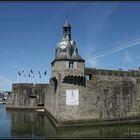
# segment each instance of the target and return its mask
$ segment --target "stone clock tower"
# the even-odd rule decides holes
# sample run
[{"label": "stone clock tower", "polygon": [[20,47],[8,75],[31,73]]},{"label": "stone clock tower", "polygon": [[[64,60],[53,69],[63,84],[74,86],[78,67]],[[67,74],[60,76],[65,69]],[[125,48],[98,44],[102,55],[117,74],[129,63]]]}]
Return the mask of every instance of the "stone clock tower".
[{"label": "stone clock tower", "polygon": [[46,110],[47,114],[50,114],[51,118],[56,125],[60,125],[61,122],[65,120],[69,120],[74,117],[73,113],[77,113],[77,107],[79,107],[80,102],[81,90],[86,88],[85,87],[85,77],[84,73],[85,67],[85,60],[80,57],[78,53],[78,50],[76,46],[76,42],[72,39],[71,31],[71,27],[67,20],[63,26],[63,32],[62,39],[58,42],[56,46],[55,57],[51,64],[52,68],[52,70],[49,87],[47,93],[45,97],[46,98],[45,105]]},{"label": "stone clock tower", "polygon": [[76,46],[76,42],[73,40],[72,41],[71,30],[71,26],[68,21],[66,21],[63,26],[63,33],[62,38],[58,43],[56,47],[55,56],[55,58],[51,64],[52,66],[52,77],[54,77],[60,82],[62,82],[65,76],[84,76],[85,60],[84,60],[79,56],[78,51]]}]

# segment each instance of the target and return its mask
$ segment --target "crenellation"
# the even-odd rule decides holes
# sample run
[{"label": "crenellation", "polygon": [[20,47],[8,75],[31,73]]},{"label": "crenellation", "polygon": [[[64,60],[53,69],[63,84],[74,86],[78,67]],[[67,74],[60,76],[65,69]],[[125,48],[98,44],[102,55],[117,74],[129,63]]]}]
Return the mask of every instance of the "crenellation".
[{"label": "crenellation", "polygon": [[123,71],[121,70],[111,70],[97,69],[85,68],[85,73],[88,74],[97,75],[112,76],[128,77],[140,77],[140,71],[136,70]]}]

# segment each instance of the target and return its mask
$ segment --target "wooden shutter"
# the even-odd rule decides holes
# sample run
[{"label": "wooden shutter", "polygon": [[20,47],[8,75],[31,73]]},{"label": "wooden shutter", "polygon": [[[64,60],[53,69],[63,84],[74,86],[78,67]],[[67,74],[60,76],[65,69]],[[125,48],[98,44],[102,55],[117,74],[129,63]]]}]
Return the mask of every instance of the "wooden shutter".
[{"label": "wooden shutter", "polygon": [[74,67],[72,68],[77,69],[77,62],[74,62]]},{"label": "wooden shutter", "polygon": [[66,61],[66,69],[69,69],[69,61]]}]

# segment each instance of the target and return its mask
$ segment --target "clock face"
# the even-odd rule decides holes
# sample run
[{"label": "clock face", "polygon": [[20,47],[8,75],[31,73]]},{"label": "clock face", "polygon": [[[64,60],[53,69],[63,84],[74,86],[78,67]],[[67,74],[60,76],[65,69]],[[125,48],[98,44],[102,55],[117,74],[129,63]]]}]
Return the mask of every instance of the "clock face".
[{"label": "clock face", "polygon": [[65,49],[67,45],[67,42],[66,41],[62,41],[59,45],[59,46],[61,49]]}]

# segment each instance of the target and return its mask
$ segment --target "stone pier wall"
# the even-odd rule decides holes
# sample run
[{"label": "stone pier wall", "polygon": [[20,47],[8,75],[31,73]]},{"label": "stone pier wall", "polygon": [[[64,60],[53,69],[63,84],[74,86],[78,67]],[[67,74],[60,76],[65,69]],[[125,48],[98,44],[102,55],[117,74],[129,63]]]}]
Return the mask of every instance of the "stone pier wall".
[{"label": "stone pier wall", "polygon": [[[69,125],[70,124],[78,125],[83,123],[89,125],[94,124],[100,121],[116,121],[133,119],[140,119],[140,77],[138,76],[122,76],[120,75],[116,76],[103,74],[105,75],[95,74],[94,76],[92,72],[92,79],[86,81],[84,86],[80,85],[76,85],[72,83],[64,83],[57,78],[57,85],[55,85],[55,82],[51,79],[49,84],[31,84],[25,83],[13,84],[12,91],[12,99],[9,108],[19,108],[30,109],[45,108],[46,113],[50,115],[53,119],[57,126]],[[70,89],[79,89],[79,105],[71,106],[66,104],[66,90]]]},{"label": "stone pier wall", "polygon": [[32,84],[26,83],[16,83],[18,84],[13,84],[12,87],[12,95],[11,104],[6,108],[10,107],[8,108],[20,108],[31,109],[40,108],[44,108],[45,98],[45,92],[48,86],[47,84],[34,84],[30,83]]}]

